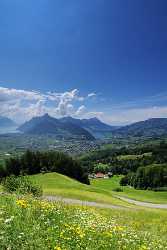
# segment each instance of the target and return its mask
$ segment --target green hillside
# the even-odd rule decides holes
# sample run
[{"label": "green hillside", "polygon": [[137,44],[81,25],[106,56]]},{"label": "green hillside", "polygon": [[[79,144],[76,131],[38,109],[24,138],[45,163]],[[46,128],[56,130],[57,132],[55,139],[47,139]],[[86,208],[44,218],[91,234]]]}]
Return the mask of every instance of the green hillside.
[{"label": "green hillside", "polygon": [[45,195],[56,195],[64,197],[81,199],[82,200],[94,201],[106,203],[125,205],[127,204],[113,197],[115,195],[123,196],[127,197],[141,201],[146,201],[156,203],[162,203],[167,204],[167,192],[157,192],[145,190],[137,190],[133,188],[129,187],[121,187],[123,190],[123,192],[115,192],[114,189],[120,187],[119,182],[122,176],[115,176],[110,179],[98,179],[92,180],[90,186],[82,184],[68,177],[55,173],[50,173],[46,174],[40,174],[29,177],[42,186]]},{"label": "green hillside", "polygon": [[18,198],[14,195],[0,196],[0,206],[1,210],[0,217],[0,230],[1,234],[0,249],[25,250],[34,249],[47,250],[79,250],[83,249],[92,250],[96,249],[111,250],[122,249],[131,250],[152,250],[167,249],[167,244],[166,240],[167,232],[167,215],[165,211],[159,210],[157,211],[129,209],[124,211],[115,209],[111,210],[72,205],[67,205],[60,202],[50,202],[30,197],[24,197]]},{"label": "green hillside", "polygon": [[[120,176],[114,176],[113,178],[109,179],[97,179],[93,180],[91,184],[94,186],[92,187],[96,187],[104,191],[106,190],[107,192],[111,191],[113,195],[114,193],[117,195],[126,197],[141,201],[156,203],[162,203],[167,204],[167,193],[166,191],[162,192],[157,192],[149,190],[139,190],[135,189],[132,187],[126,186],[122,187],[119,183],[122,177]],[[113,192],[114,188],[115,190],[116,188],[120,188],[124,191],[122,192]]]},{"label": "green hillside", "polygon": [[114,204],[121,205],[128,205],[128,204],[117,199],[113,197],[112,196],[112,192],[110,191],[104,190],[100,188],[96,187],[92,185],[88,186],[89,185],[82,184],[72,179],[57,173],[49,173],[45,174],[40,174],[32,176],[30,178],[40,185],[41,185],[44,193],[44,195],[55,195],[64,197],[73,198],[90,201],[94,201],[98,202]]}]

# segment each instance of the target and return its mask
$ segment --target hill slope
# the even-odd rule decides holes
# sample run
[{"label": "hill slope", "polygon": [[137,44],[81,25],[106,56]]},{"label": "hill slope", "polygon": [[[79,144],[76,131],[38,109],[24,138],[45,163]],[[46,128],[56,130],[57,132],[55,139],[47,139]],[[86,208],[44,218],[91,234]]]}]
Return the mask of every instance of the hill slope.
[{"label": "hill slope", "polygon": [[13,127],[17,125],[14,123],[15,122],[10,119],[6,117],[0,116],[0,128],[9,127]]},{"label": "hill slope", "polygon": [[78,125],[83,128],[90,132],[94,137],[99,138],[103,138],[109,136],[111,136],[112,132],[118,128],[115,126],[111,126],[107,124],[104,123],[97,118],[96,117],[88,119],[77,119],[70,117],[65,117],[60,119],[63,122],[71,122],[73,124]]},{"label": "hill slope", "polygon": [[12,133],[16,132],[17,124],[13,121],[10,119],[6,117],[0,116],[0,134]]},{"label": "hill slope", "polygon": [[33,180],[40,185],[41,185],[44,193],[44,195],[53,195],[70,198],[76,198],[81,200],[92,201],[107,203],[118,205],[127,205],[127,204],[113,197],[112,196],[112,192],[95,187],[91,185],[86,185],[79,182],[66,176],[56,173],[47,173],[45,174],[39,174],[31,176],[29,177]]},{"label": "hill slope", "polygon": [[130,125],[126,126],[123,127],[114,131],[114,135],[123,136],[131,136],[142,137],[140,136],[151,137],[158,136],[167,135],[167,118],[152,118],[147,120],[134,123]]},{"label": "hill slope", "polygon": [[29,121],[20,126],[18,129],[19,130],[24,133],[29,134],[53,134],[57,136],[63,137],[77,137],[81,139],[94,140],[94,137],[86,130],[81,127],[70,122],[69,121],[65,122],[61,122],[61,120],[59,120],[48,115],[49,114],[44,114],[46,115],[39,117],[35,117],[33,118]]}]

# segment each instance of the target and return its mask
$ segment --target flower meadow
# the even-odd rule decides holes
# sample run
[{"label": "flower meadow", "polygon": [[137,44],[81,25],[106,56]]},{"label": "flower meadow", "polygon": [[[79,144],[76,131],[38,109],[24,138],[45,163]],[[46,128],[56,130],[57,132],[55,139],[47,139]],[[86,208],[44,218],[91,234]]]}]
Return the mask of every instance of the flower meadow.
[{"label": "flower meadow", "polygon": [[31,197],[24,197],[18,198],[16,195],[0,196],[0,249],[9,250],[20,250],[24,249],[28,250],[35,249],[39,250],[47,249],[60,250],[97,249],[101,250],[106,249],[119,249],[144,250],[167,249],[167,244],[165,238],[159,236],[146,228],[142,231],[142,222],[132,222],[131,227],[126,221],[121,219],[124,213],[123,211],[119,213],[111,210],[106,213],[98,209],[84,207],[71,205],[66,205],[60,202],[59,203],[49,202],[43,200],[35,199]]}]

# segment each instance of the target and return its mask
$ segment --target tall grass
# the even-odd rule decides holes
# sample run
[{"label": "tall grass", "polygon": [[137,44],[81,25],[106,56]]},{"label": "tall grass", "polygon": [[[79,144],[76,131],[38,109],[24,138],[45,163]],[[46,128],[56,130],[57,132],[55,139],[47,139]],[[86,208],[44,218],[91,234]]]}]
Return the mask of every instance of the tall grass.
[{"label": "tall grass", "polygon": [[29,250],[33,249],[38,250],[50,249],[59,250],[74,250],[85,249],[89,250],[96,249],[103,250],[115,249],[142,250],[167,249],[167,245],[165,235],[166,226],[163,232],[162,230],[163,237],[155,232],[150,226],[143,226],[143,218],[137,217],[136,221],[133,216],[127,213],[114,211],[107,212],[91,208],[71,206],[60,203],[50,203],[46,201],[38,200],[28,197],[23,197],[20,199],[13,195],[6,196],[0,197],[0,249],[4,250],[8,249],[17,250]]}]

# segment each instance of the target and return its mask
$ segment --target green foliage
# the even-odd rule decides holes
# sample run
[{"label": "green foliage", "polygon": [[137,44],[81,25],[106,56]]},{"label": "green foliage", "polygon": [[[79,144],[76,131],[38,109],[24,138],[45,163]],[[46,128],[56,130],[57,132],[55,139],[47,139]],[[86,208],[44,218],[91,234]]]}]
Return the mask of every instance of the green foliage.
[{"label": "green foliage", "polygon": [[150,189],[162,187],[167,185],[167,175],[166,171],[167,161],[167,144],[165,141],[161,141],[159,144],[155,144],[147,146],[143,145],[144,146],[137,146],[133,148],[124,147],[120,148],[105,148],[92,153],[88,155],[84,158],[82,158],[82,163],[89,160],[89,161],[93,162],[95,167],[92,171],[100,170],[100,172],[105,172],[105,165],[108,172],[112,172],[115,176],[117,174],[121,175],[125,175],[121,180],[120,184],[123,186],[129,185],[139,189]]},{"label": "green foliage", "polygon": [[143,189],[148,189],[148,188],[152,189],[161,187],[165,187],[167,184],[167,165],[165,164],[155,164],[145,167],[139,167],[136,172],[137,173],[129,173],[127,176],[123,177],[120,183],[122,185],[130,185],[136,187],[134,188]]},{"label": "green foliage", "polygon": [[31,194],[37,197],[42,195],[42,190],[40,186],[36,184],[33,183],[29,178],[30,177],[24,176],[20,176],[18,177],[14,176],[10,176],[3,179],[2,184],[3,188],[5,192],[14,193],[12,192],[23,195],[27,194]]},{"label": "green foliage", "polygon": [[69,156],[63,153],[59,152],[47,151],[49,152],[33,152],[28,150],[22,155],[20,157],[7,159],[6,162],[6,176],[12,175],[12,174],[17,176],[20,175],[31,175],[36,174],[42,172],[57,172],[68,176],[86,184],[89,184],[88,174],[85,172],[84,168],[80,165],[78,161],[74,160]]},{"label": "green foliage", "polygon": [[110,168],[109,167],[107,164],[99,163],[97,164],[95,164],[94,168],[94,172],[97,173],[99,172],[106,173],[108,172]]},{"label": "green foliage", "polygon": [[125,249],[127,250],[166,249],[167,245],[166,238],[167,226],[167,222],[166,214],[161,211],[155,212],[137,210],[119,211],[116,210],[104,211],[92,208],[71,205],[67,205],[60,203],[55,203],[22,197],[21,199],[17,199],[13,196],[4,197],[0,196],[0,230],[1,234],[0,249],[25,250],[33,249],[48,250],[82,250],[86,249],[88,250],[99,249],[108,250]]},{"label": "green foliage", "polygon": [[26,176],[20,176],[18,177],[14,176],[10,176],[3,179],[2,183],[4,191],[10,192],[14,192],[20,194],[31,194],[35,196],[41,196],[42,194],[42,190],[40,186],[31,182],[31,180]]},{"label": "green foliage", "polygon": [[119,187],[115,188],[114,187],[113,191],[118,192],[123,192],[123,189]]}]

